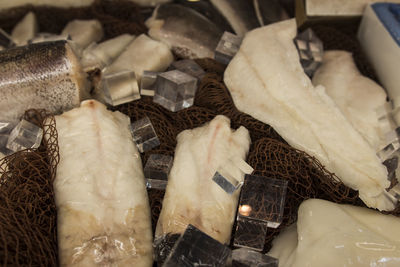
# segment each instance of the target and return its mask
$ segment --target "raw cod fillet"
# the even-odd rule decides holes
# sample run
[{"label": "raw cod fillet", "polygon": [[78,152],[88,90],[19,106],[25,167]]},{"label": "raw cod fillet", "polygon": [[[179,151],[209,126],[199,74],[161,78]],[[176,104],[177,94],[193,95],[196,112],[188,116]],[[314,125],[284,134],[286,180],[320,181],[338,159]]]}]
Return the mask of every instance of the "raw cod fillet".
[{"label": "raw cod fillet", "polygon": [[149,205],[140,156],[138,150],[133,142],[129,128],[130,119],[121,113],[108,111],[104,105],[93,100],[89,100],[81,103],[80,107],[56,117],[60,158],[54,183],[55,197],[58,219],[58,238],[60,266],[152,266],[152,236]]},{"label": "raw cod fillet", "polygon": [[131,70],[135,72],[136,77],[139,82],[144,70],[145,71],[162,71],[166,70],[173,60],[173,56],[168,46],[158,41],[151,39],[147,35],[143,34],[132,41],[116,59],[113,63],[104,70],[105,74],[127,70]]},{"label": "raw cod fillet", "polygon": [[293,42],[297,30],[295,20],[288,20],[254,30],[248,33],[244,39],[239,51],[228,66],[225,72],[224,80],[238,109],[271,126],[293,147],[302,150],[315,157],[330,171],[335,173],[347,186],[359,191],[360,198],[370,207],[377,208],[381,210],[392,210],[395,206],[386,196],[386,189],[389,185],[386,168],[382,165],[374,150],[352,126],[332,100],[324,91],[324,87],[314,87],[300,65],[298,53]]},{"label": "raw cod fillet", "polygon": [[377,150],[381,147],[385,145],[385,137],[379,125],[376,109],[382,106],[386,103],[386,94],[383,88],[372,80],[360,74],[350,53],[346,51],[325,51],[323,58],[323,64],[316,72],[313,77],[312,81],[315,86],[320,85],[325,87],[326,94],[330,96],[356,130],[367,140],[371,147]]},{"label": "raw cod fillet", "polygon": [[316,199],[310,199],[302,203],[298,212],[298,223],[289,227],[274,240],[272,249],[268,254],[279,259],[279,267],[348,267],[377,266],[394,267],[400,265],[400,218],[389,215],[384,215],[374,210],[348,205],[340,205],[328,201]]},{"label": "raw cod fillet", "polygon": [[230,169],[244,180],[244,173],[233,164],[230,160],[234,158],[244,161],[250,145],[250,137],[246,128],[241,127],[234,131],[230,129],[230,122],[227,117],[220,115],[207,124],[201,127],[181,132],[177,138],[178,143],[176,148],[173,166],[170,173],[161,211],[156,230],[156,239],[168,234],[183,233],[188,224],[192,224],[221,243],[229,243],[239,195],[239,190],[231,195],[227,193],[212,180],[215,173],[218,169],[224,166]]},{"label": "raw cod fillet", "polygon": [[134,40],[135,36],[128,34],[123,34],[98,44],[94,43],[85,49],[82,54],[81,62],[83,67],[85,71],[92,70],[96,68],[102,68],[112,63],[124,50],[130,43]]},{"label": "raw cod fillet", "polygon": [[82,70],[80,65],[78,59],[67,42],[63,41],[52,42],[33,44],[28,46],[9,49],[0,52],[0,120],[18,120],[24,114],[25,110],[32,108],[39,109],[45,109],[49,112],[54,113],[60,112],[79,106],[80,101],[88,97],[86,75]]}]

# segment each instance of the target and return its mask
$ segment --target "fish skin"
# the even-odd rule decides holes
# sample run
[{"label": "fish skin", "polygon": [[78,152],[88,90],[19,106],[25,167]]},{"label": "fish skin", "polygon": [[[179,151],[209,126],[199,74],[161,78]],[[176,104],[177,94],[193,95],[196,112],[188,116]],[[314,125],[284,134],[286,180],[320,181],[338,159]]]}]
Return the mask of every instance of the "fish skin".
[{"label": "fish skin", "polygon": [[376,109],[382,106],[386,103],[386,94],[383,88],[372,80],[362,75],[357,68],[350,52],[337,50],[324,51],[323,62],[314,75],[312,81],[315,86],[320,85],[324,86],[326,92],[335,102],[346,117],[352,124],[357,131],[367,140],[370,145],[378,151],[381,147],[385,146],[385,133],[381,131],[376,112]]},{"label": "fish skin", "polygon": [[146,26],[149,28],[148,35],[155,39],[163,42],[170,46],[173,52],[180,57],[193,59],[196,58],[214,58],[214,51],[218,44],[219,40],[223,33],[217,26],[205,17],[194,10],[175,4],[165,4],[157,7],[154,11],[152,17],[146,21]]},{"label": "fish skin", "polygon": [[199,13],[206,17],[221,29],[221,30],[230,32],[234,32],[229,23],[223,15],[207,0],[192,1],[184,0],[176,0],[175,2],[186,7],[193,9]]},{"label": "fish skin", "polygon": [[263,26],[273,23],[288,19],[290,18],[286,11],[282,6],[279,0],[253,0],[254,9],[258,19],[260,25]]},{"label": "fish skin", "polygon": [[[230,195],[217,185],[212,179],[215,173],[219,168],[227,165],[227,160],[233,155],[244,160],[248,152],[250,144],[250,137],[246,128],[240,127],[235,131],[230,128],[230,122],[228,118],[222,115],[218,115],[210,122],[200,127],[190,130],[185,130],[178,135],[173,165],[169,176],[165,195],[163,201],[163,205],[157,225],[155,237],[158,240],[168,235],[184,232],[188,224],[192,224],[221,243],[229,243],[233,223],[235,217],[240,189]],[[233,172],[244,178],[244,173],[233,167]]]},{"label": "fish skin", "polygon": [[280,233],[273,243],[272,249],[267,254],[279,259],[279,267],[346,267],[379,266],[392,267],[399,266],[400,258],[400,218],[390,215],[385,215],[370,209],[348,205],[341,205],[324,200],[316,199],[308,199],[301,204],[298,211],[298,221]]},{"label": "fish skin", "polygon": [[58,41],[56,42],[40,43],[27,46],[12,48],[0,52],[0,120],[17,120],[24,114],[25,110],[33,108],[38,109],[45,109],[51,113],[59,113],[79,105],[80,102],[88,96],[86,76],[81,69],[78,60],[66,41]]},{"label": "fish skin", "polygon": [[394,210],[394,205],[386,196],[386,189],[390,185],[386,168],[382,165],[374,150],[352,126],[329,96],[325,94],[323,86],[314,88],[310,80],[305,74],[300,64],[298,52],[293,42],[297,29],[295,20],[288,20],[257,29],[247,33],[239,50],[226,69],[224,76],[224,81],[230,92],[236,107],[241,111],[273,127],[290,145],[315,157],[324,165],[327,170],[335,173],[344,184],[359,192],[359,196],[368,206],[382,210]]},{"label": "fish skin", "polygon": [[248,0],[234,0],[236,1],[228,0],[209,0],[220,12],[226,18],[237,35],[242,37],[249,31],[260,26],[257,17],[252,1]]},{"label": "fish skin", "polygon": [[129,127],[130,123],[130,118],[119,112],[108,111],[104,105],[94,100],[82,101],[79,107],[55,117],[58,139],[60,158],[54,183],[55,199],[57,209],[58,241],[60,266],[132,266],[147,267],[152,266],[152,238],[150,210],[140,155],[132,139]]}]

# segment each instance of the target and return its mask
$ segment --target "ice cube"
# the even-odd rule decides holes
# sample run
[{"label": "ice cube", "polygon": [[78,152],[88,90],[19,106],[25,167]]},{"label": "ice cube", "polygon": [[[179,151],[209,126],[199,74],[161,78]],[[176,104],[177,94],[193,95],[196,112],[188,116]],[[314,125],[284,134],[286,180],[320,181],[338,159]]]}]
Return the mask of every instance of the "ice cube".
[{"label": "ice cube", "polygon": [[264,247],[265,240],[267,232],[267,223],[253,220],[245,218],[238,217],[236,222],[236,226],[234,234],[234,238],[233,245],[236,247],[241,247],[250,248],[258,251],[262,251]]},{"label": "ice cube", "polygon": [[135,100],[140,99],[138,84],[134,71],[125,70],[125,71],[107,74],[102,77],[100,84],[105,96],[105,100],[109,105],[115,106],[130,102]]},{"label": "ice cube", "polygon": [[227,261],[231,254],[231,250],[226,246],[204,233],[192,225],[189,224],[185,231],[177,241],[172,249],[170,254],[163,265],[163,267],[190,266],[207,266],[220,267],[226,266]]},{"label": "ice cube", "polygon": [[278,267],[278,263],[279,263],[278,259],[272,257],[255,251],[254,250],[243,248],[239,248],[241,249],[236,249],[232,251],[232,267]]},{"label": "ice cube", "polygon": [[277,228],[282,221],[285,200],[287,188],[288,180],[282,180],[266,177],[251,175],[246,175],[244,183],[242,187],[239,203],[238,214],[239,218],[245,218],[258,221],[265,222],[272,228]]},{"label": "ice cube", "polygon": [[215,51],[214,56],[215,60],[219,62],[227,65],[238,51],[240,47],[242,40],[242,38],[234,34],[225,31],[220,40]]},{"label": "ice cube", "polygon": [[159,140],[152,124],[149,118],[148,117],[144,117],[144,118],[137,121],[131,124],[131,132],[134,140],[137,146],[139,151],[142,153],[152,149],[157,146],[161,144]]},{"label": "ice cube", "polygon": [[298,34],[294,40],[294,42],[299,52],[300,60],[302,66],[305,72],[308,76],[312,77],[318,67],[322,64],[323,52],[323,43],[309,27],[308,29]]},{"label": "ice cube", "polygon": [[155,92],[155,84],[157,77],[158,74],[161,74],[161,72],[144,71],[141,78],[140,85],[140,93],[141,95],[150,96],[154,96]]},{"label": "ice cube", "polygon": [[228,175],[222,175],[218,172],[216,172],[212,179],[217,184],[226,192],[229,194],[232,194],[240,188],[243,184],[243,182],[238,181],[232,177],[231,177]]},{"label": "ice cube", "polygon": [[43,130],[39,127],[34,124],[29,122],[25,120],[21,120],[17,125],[11,132],[7,143],[6,148],[14,152],[30,148],[39,148],[43,135]]},{"label": "ice cube", "polygon": [[393,157],[395,154],[400,148],[400,144],[399,140],[396,140],[386,146],[384,148],[377,152],[377,155],[380,159],[383,162]]},{"label": "ice cube", "polygon": [[173,62],[170,66],[170,69],[176,69],[180,71],[188,74],[192,76],[197,78],[200,82],[201,81],[205,74],[205,72],[194,60],[188,59],[183,59],[185,60],[181,60]]},{"label": "ice cube", "polygon": [[166,155],[152,154],[147,161],[144,169],[144,173],[146,180],[146,184],[147,188],[152,188],[156,189],[165,190],[167,183],[169,172],[172,166],[173,161],[173,157]]},{"label": "ice cube", "polygon": [[175,112],[189,107],[193,105],[195,95],[197,88],[197,79],[194,77],[182,72],[178,70],[172,70],[158,75],[156,80],[155,93],[153,100],[154,102],[159,104],[170,111]]}]

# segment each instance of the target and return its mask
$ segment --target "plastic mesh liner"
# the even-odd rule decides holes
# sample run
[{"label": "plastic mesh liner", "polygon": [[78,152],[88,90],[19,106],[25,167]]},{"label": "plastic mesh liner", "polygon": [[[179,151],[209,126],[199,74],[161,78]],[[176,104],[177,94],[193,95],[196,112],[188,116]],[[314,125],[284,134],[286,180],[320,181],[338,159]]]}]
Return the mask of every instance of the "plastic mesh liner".
[{"label": "plastic mesh liner", "polygon": [[[142,162],[146,162],[149,155],[155,153],[173,155],[176,144],[176,136],[181,131],[199,126],[221,113],[231,119],[233,129],[243,125],[250,131],[252,142],[247,162],[255,169],[254,174],[267,176],[279,179],[287,179],[289,183],[283,224],[277,230],[269,229],[265,248],[268,249],[274,236],[287,225],[296,220],[298,207],[303,200],[316,197],[339,203],[349,203],[357,205],[364,205],[357,197],[357,193],[343,185],[316,160],[305,153],[292,148],[270,127],[237,110],[234,106],[228,91],[222,81],[224,66],[210,59],[203,59],[197,61],[207,72],[199,87],[193,107],[174,113],[152,102],[152,98],[148,97],[114,108],[130,116],[132,121],[148,116],[152,122],[161,142],[160,146],[142,155]],[[52,187],[56,165],[59,159],[54,120],[50,120],[45,134],[49,141],[43,142],[38,150],[20,152],[0,161],[0,263],[12,266],[22,265],[27,266],[57,266],[56,215]],[[0,26],[8,31],[31,9],[37,14],[41,31],[59,33],[67,22],[76,18],[85,19],[97,18],[101,21],[105,30],[105,39],[111,38],[123,33],[139,34],[146,32],[143,20],[150,9],[140,9],[131,3],[120,1],[97,1],[92,7],[65,10],[56,8],[32,7],[18,8],[11,12],[0,14]],[[364,75],[375,78],[374,74],[362,53],[353,32],[327,26],[313,26],[314,30],[323,42],[325,49],[344,49],[352,52],[358,67]],[[161,208],[163,192],[156,190],[150,190],[149,195],[152,212],[152,221],[154,230]],[[29,112],[26,117],[39,125],[43,125],[44,112]],[[400,208],[391,214],[400,215]]]},{"label": "plastic mesh liner", "polygon": [[39,126],[44,128],[44,138],[38,150],[26,150],[19,152],[0,160],[0,263],[4,266],[57,266],[56,216],[56,210],[52,185],[55,175],[55,171],[59,160],[56,129],[54,117],[50,117],[45,121],[46,115],[44,111],[31,110],[26,112],[25,119]]}]

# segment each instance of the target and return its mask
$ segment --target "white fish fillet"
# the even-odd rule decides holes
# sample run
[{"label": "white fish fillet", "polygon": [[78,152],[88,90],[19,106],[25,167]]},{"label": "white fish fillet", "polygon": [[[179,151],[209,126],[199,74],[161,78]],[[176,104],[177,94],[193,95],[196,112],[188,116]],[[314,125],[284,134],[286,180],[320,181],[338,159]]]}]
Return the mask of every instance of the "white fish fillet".
[{"label": "white fish fillet", "polygon": [[124,70],[133,70],[137,78],[139,81],[143,71],[162,71],[166,70],[173,60],[173,56],[168,46],[158,41],[153,40],[144,34],[142,34],[129,44],[122,53],[110,66],[105,69],[104,73],[109,73],[118,72]]},{"label": "white fish fillet", "polygon": [[94,43],[85,49],[82,54],[81,63],[84,69],[87,70],[98,67],[100,68],[108,65],[112,63],[123,51],[126,47],[130,43],[134,40],[135,36],[128,34],[124,34],[100,43],[96,44]]},{"label": "white fish fillet", "polygon": [[82,50],[92,43],[100,41],[103,37],[104,33],[101,23],[97,20],[73,20],[68,23],[60,34],[64,36],[69,35],[74,43],[77,44],[79,49]]},{"label": "white fish fillet", "polygon": [[60,266],[152,266],[152,236],[149,205],[140,156],[138,150],[133,142],[129,128],[130,119],[121,113],[108,111],[104,105],[93,100],[81,102],[81,106],[56,117],[60,158],[54,183],[55,197],[58,215],[58,237]]},{"label": "white fish fillet", "polygon": [[29,12],[13,29],[11,35],[12,39],[18,46],[25,45],[29,42],[28,41],[35,37],[38,31],[38,23],[35,15],[33,12]]},{"label": "white fish fillet", "polygon": [[384,215],[374,210],[348,205],[340,205],[328,201],[316,199],[310,199],[302,203],[299,209],[297,227],[296,224],[289,227],[274,240],[272,249],[268,254],[279,259],[279,267],[346,267],[379,266],[391,267],[400,266],[400,218],[389,215]]},{"label": "white fish fillet", "polygon": [[295,20],[288,20],[254,30],[248,33],[244,39],[240,49],[226,69],[224,80],[238,109],[271,126],[293,147],[302,150],[315,157],[330,171],[335,173],[347,186],[359,191],[360,198],[369,206],[383,210],[391,210],[395,207],[392,202],[387,199],[385,190],[389,185],[386,168],[382,165],[374,150],[352,126],[325,92],[323,87],[314,87],[300,65],[298,53],[293,42],[297,30]]},{"label": "white fish fillet", "polygon": [[327,94],[332,98],[346,117],[352,124],[355,129],[367,140],[370,145],[378,151],[380,147],[385,145],[384,133],[380,128],[376,112],[376,109],[382,106],[386,103],[386,94],[383,88],[370,79],[360,74],[353,60],[351,53],[344,51],[325,51],[323,58],[323,64],[316,72],[313,77],[312,81],[315,86],[320,85],[324,86]]},{"label": "white fish fillet", "polygon": [[183,233],[188,224],[192,224],[215,239],[223,243],[229,243],[239,195],[239,190],[231,195],[227,193],[212,180],[215,173],[221,166],[229,166],[232,171],[243,179],[245,174],[227,162],[234,155],[243,161],[249,149],[250,141],[249,133],[246,128],[241,127],[234,131],[230,129],[230,122],[227,117],[219,115],[209,123],[201,127],[181,132],[177,138],[178,143],[175,152],[174,162],[169,177],[162,208],[156,230],[156,238],[160,238],[167,234]]}]

